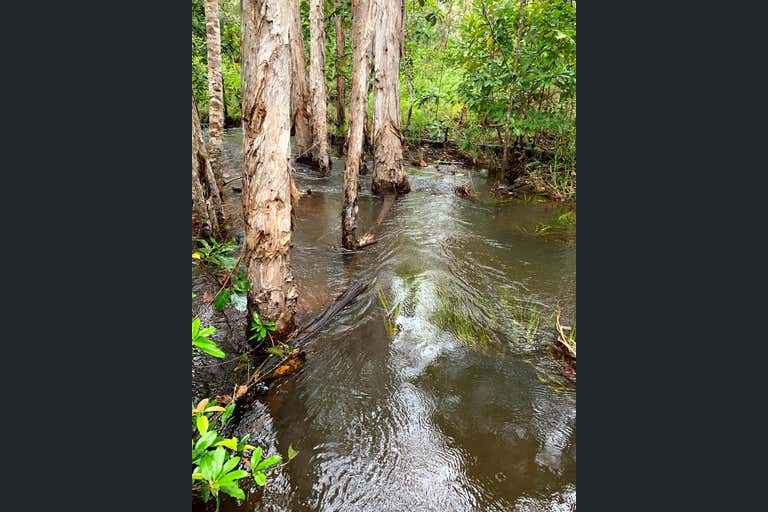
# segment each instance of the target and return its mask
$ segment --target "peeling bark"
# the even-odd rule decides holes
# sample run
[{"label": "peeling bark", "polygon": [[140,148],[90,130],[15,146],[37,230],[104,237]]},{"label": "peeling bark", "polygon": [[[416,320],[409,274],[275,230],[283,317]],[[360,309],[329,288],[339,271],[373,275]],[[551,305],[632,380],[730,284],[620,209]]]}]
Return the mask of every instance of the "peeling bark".
[{"label": "peeling bark", "polygon": [[341,14],[334,14],[335,34],[336,47],[335,54],[335,63],[336,85],[337,90],[336,99],[336,125],[339,130],[345,122],[345,111],[344,107],[346,92],[346,84],[344,74],[344,70],[346,58],[346,39]]},{"label": "peeling bark", "polygon": [[312,158],[313,162],[319,169],[323,176],[330,176],[330,162],[328,149],[326,92],[325,75],[325,35],[323,9],[323,0],[310,0],[310,67],[309,76],[312,107],[312,137],[313,145]]},{"label": "peeling bark", "polygon": [[287,0],[290,5],[290,19],[289,30],[291,65],[291,125],[296,138],[296,148],[297,160],[311,162],[312,138],[310,104],[310,95],[307,80],[307,70],[304,45],[302,33],[299,6],[299,0]]},{"label": "peeling bark", "polygon": [[403,50],[404,8],[404,0],[373,0],[375,7],[375,18],[380,25],[376,32],[373,44],[373,58],[375,74],[374,89],[373,135],[374,157],[374,166],[372,184],[373,194],[390,193],[408,193],[410,189],[408,178],[403,165],[403,136],[401,130],[399,79],[400,60]]},{"label": "peeling bark", "polygon": [[220,190],[223,190],[223,142],[224,110],[223,83],[221,65],[221,44],[218,0],[205,0],[204,4],[205,10],[208,75],[209,109],[208,127],[209,133],[209,154],[212,168]]},{"label": "peeling bark", "polygon": [[349,128],[348,133],[347,154],[344,178],[344,204],[342,212],[342,246],[348,249],[355,249],[359,243],[356,237],[356,223],[358,208],[357,204],[358,182],[362,155],[365,119],[367,110],[368,86],[370,75],[369,48],[372,41],[370,0],[352,0],[352,31],[353,70],[350,97]]},{"label": "peeling bark", "polygon": [[241,0],[244,41],[256,43],[243,51],[242,62],[243,76],[252,81],[247,88],[249,95],[243,95],[244,150],[243,155],[243,209],[245,233],[244,248],[244,260],[251,289],[248,293],[248,319],[255,311],[264,320],[275,321],[277,337],[283,337],[292,332],[298,294],[290,267],[291,236],[294,225],[294,205],[299,198],[289,169],[290,151],[290,88],[291,80],[289,32],[290,8],[284,0]]},{"label": "peeling bark", "polygon": [[193,92],[192,97],[192,210],[196,217],[196,229],[192,236],[212,237],[219,238],[223,235],[224,219],[222,204],[221,193],[212,169],[202,133],[196,101]]}]

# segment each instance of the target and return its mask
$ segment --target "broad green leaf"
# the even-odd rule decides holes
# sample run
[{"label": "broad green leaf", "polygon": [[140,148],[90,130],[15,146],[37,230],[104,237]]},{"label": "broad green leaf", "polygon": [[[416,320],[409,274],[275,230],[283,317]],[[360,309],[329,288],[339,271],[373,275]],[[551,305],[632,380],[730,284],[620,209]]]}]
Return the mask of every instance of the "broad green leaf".
[{"label": "broad green leaf", "polygon": [[231,438],[229,439],[225,439],[215,444],[217,446],[224,446],[232,450],[236,450],[237,446],[237,439],[235,438]]},{"label": "broad green leaf", "polygon": [[245,477],[249,475],[248,471],[238,469],[230,472],[225,472],[224,476],[221,479],[222,484],[229,481],[233,482],[237,480]]},{"label": "broad green leaf", "polygon": [[218,473],[215,469],[214,458],[214,452],[208,452],[202,457],[200,464],[200,472],[203,476],[205,480],[210,481],[214,481]]},{"label": "broad green leaf", "polygon": [[247,434],[238,442],[237,446],[236,451],[242,451],[246,445],[246,443],[250,436],[250,434]]},{"label": "broad green leaf", "polygon": [[213,445],[217,436],[217,432],[214,430],[210,430],[203,435],[198,440],[195,446],[196,451],[204,450]]},{"label": "broad green leaf", "polygon": [[251,457],[250,461],[252,469],[256,467],[260,461],[262,456],[262,449],[261,447],[257,447],[254,451]]},{"label": "broad green leaf", "polygon": [[279,463],[283,458],[279,455],[275,455],[265,459],[259,463],[256,467],[251,469],[261,470],[265,469],[275,464]]},{"label": "broad green leaf", "polygon": [[243,500],[245,497],[243,490],[236,486],[232,485],[221,485],[221,491],[235,498]]},{"label": "broad green leaf", "polygon": [[210,326],[203,329],[198,333],[198,337],[206,338],[216,332],[216,328],[214,326]]},{"label": "broad green leaf", "polygon": [[229,300],[231,292],[231,288],[224,288],[216,297],[214,304],[216,310],[221,311],[225,308],[226,305]]},{"label": "broad green leaf", "polygon": [[197,417],[196,421],[196,425],[198,430],[201,435],[205,434],[208,430],[209,422],[208,418],[204,415],[201,415]]},{"label": "broad green leaf", "polygon": [[192,320],[192,339],[196,338],[199,331],[200,323],[200,318],[196,318]]},{"label": "broad green leaf", "polygon": [[289,444],[288,451],[288,459],[289,461],[293,459],[298,453],[292,446],[292,445]]},{"label": "broad green leaf", "polygon": [[232,402],[226,408],[220,419],[220,425],[225,425],[227,421],[231,416],[235,408],[236,403]]},{"label": "broad green leaf", "polygon": [[226,451],[223,447],[219,447],[212,452],[213,466],[214,474],[216,479],[218,478],[222,471],[223,466],[226,455]]},{"label": "broad green leaf", "polygon": [[222,469],[223,473],[227,473],[237,466],[238,462],[240,461],[240,457],[235,456],[237,457],[233,457],[226,461]]},{"label": "broad green leaf", "polygon": [[253,473],[253,477],[256,483],[260,486],[264,486],[266,483],[266,477],[264,473],[260,471],[254,471]]}]

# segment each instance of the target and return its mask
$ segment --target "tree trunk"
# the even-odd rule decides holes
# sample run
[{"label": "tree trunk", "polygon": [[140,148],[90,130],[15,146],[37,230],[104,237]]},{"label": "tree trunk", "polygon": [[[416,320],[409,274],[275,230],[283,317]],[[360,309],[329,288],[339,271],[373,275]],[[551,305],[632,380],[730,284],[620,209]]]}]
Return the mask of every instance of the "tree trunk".
[{"label": "tree trunk", "polygon": [[[346,41],[342,19],[341,15],[337,12],[334,16],[336,44],[335,61],[336,85],[337,90],[336,101],[336,125],[338,130],[345,122],[345,110],[344,110],[346,91],[346,86],[344,72],[346,58],[345,47]],[[337,0],[337,8],[339,2]]]},{"label": "tree trunk", "polygon": [[523,11],[525,0],[520,0],[519,14],[518,19],[518,26],[514,59],[512,77],[509,96],[508,107],[506,115],[505,135],[505,139],[503,147],[502,162],[502,179],[508,181],[510,176],[509,171],[509,148],[511,141],[511,117],[513,106],[513,101],[515,84],[517,77],[517,70],[519,58],[521,37],[522,37]]},{"label": "tree trunk", "polygon": [[375,76],[374,91],[373,134],[374,144],[374,166],[372,184],[373,194],[388,193],[408,193],[410,189],[408,178],[403,165],[403,138],[401,130],[400,96],[399,91],[399,69],[403,46],[404,0],[375,0],[375,18],[379,25],[374,38],[373,48]]},{"label": "tree trunk", "polygon": [[369,48],[372,42],[371,19],[371,0],[352,0],[352,11],[353,15],[352,26],[352,79],[350,96],[349,124],[346,163],[344,177],[344,203],[342,215],[342,246],[348,249],[353,249],[357,247],[356,229],[358,181],[363,149],[364,127],[368,103],[368,86],[370,75]]},{"label": "tree trunk", "polygon": [[193,91],[192,96],[192,208],[196,218],[196,228],[192,234],[196,236],[221,238],[223,234],[224,218],[222,204],[221,190],[218,186],[212,168],[202,133],[197,105]]},{"label": "tree trunk", "polygon": [[325,34],[323,10],[323,0],[310,0],[310,89],[312,104],[312,118],[313,162],[319,169],[322,176],[330,176],[330,162],[328,148],[327,125],[327,112],[325,74]]},{"label": "tree trunk", "polygon": [[223,143],[224,109],[223,86],[221,63],[221,44],[218,0],[205,0],[204,4],[205,10],[209,100],[210,100],[208,124],[209,136],[209,154],[211,163],[219,188],[223,190]]},{"label": "tree trunk", "polygon": [[290,151],[290,97],[291,69],[289,35],[290,7],[282,0],[242,0],[243,40],[249,43],[243,50],[242,69],[244,80],[249,80],[248,95],[244,93],[242,113],[244,132],[243,171],[243,209],[245,233],[244,248],[244,260],[250,285],[248,296],[248,323],[255,311],[263,321],[275,321],[277,337],[284,337],[292,331],[298,294],[290,268],[291,235],[294,225],[294,205],[299,198],[289,169]]},{"label": "tree trunk", "polygon": [[307,79],[305,52],[300,19],[299,0],[288,0],[290,7],[290,28],[289,32],[291,65],[291,123],[296,139],[296,160],[301,161],[311,162],[312,134],[311,130],[310,97]]}]

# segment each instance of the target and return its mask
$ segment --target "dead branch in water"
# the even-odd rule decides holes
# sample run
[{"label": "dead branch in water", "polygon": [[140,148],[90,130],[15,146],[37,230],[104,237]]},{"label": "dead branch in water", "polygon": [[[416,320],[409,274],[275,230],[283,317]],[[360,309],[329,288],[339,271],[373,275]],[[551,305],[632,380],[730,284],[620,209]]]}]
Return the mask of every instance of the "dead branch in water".
[{"label": "dead branch in water", "polygon": [[568,326],[564,326],[560,323],[561,311],[558,307],[556,314],[556,326],[558,333],[558,340],[562,346],[567,350],[566,354],[575,359],[576,359],[576,344],[575,340],[571,341],[564,331],[569,331],[573,328]]},{"label": "dead branch in water", "polygon": [[[255,393],[252,392],[257,384],[270,382],[282,376],[293,374],[302,366],[305,359],[305,355],[301,347],[340,312],[350,304],[362,293],[368,289],[372,281],[368,280],[352,285],[335,299],[333,303],[317,315],[308,323],[293,332],[284,342],[291,344],[291,352],[281,357],[272,353],[259,365],[254,374],[249,377],[244,384],[235,385],[232,396],[216,396],[217,400],[222,403],[252,400]],[[255,350],[258,346],[247,352]],[[262,371],[265,367],[268,370]]]}]

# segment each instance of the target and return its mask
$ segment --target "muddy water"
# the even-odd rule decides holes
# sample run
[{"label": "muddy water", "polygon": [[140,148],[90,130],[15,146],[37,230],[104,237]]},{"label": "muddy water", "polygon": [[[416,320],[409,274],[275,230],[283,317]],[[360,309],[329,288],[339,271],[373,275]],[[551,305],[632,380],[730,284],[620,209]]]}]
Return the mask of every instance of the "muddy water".
[{"label": "muddy water", "polygon": [[[554,235],[536,235],[536,226],[551,222],[565,210],[550,204],[519,201],[497,204],[489,198],[486,173],[453,166],[409,170],[412,192],[398,200],[380,228],[381,240],[357,256],[339,254],[330,247],[339,244],[343,161],[334,159],[332,178],[321,178],[309,169],[298,168],[295,177],[299,191],[312,190],[299,204],[292,262],[301,295],[299,322],[309,319],[352,281],[373,277],[376,283],[345,310],[309,346],[305,368],[244,410],[232,432],[285,455],[290,443],[300,454],[288,465],[271,473],[265,491],[252,489],[245,502],[224,498],[222,510],[428,511],[433,510],[575,510],[576,492],[576,386],[562,375],[552,344],[555,307],[560,306],[567,324],[575,321],[575,225],[553,230]],[[193,399],[231,388],[233,365],[202,369],[199,357],[193,370]],[[236,311],[230,310],[226,319],[216,315],[207,319],[218,326],[228,352],[236,353],[243,324]],[[375,220],[381,200],[369,194],[370,176],[361,177],[360,233]],[[234,175],[239,159],[240,131],[227,131],[226,149]],[[453,187],[471,182],[481,193],[481,201],[473,202],[455,196]],[[394,337],[386,327],[379,290],[391,308],[398,304]],[[200,293],[211,286],[198,271],[192,287]]]}]

